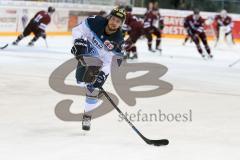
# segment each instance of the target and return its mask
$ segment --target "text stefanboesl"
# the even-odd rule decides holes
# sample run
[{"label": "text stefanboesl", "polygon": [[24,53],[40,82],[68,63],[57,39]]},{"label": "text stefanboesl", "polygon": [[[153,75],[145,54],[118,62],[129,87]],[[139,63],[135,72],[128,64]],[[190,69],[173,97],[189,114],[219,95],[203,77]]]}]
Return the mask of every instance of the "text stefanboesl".
[{"label": "text stefanboesl", "polygon": [[[125,112],[125,115],[130,121],[135,122],[133,121],[150,122],[165,122],[163,121],[172,122],[192,122],[192,111],[191,109],[186,112],[182,113],[163,113],[160,109],[155,113],[142,113],[144,112],[140,109],[135,113],[131,113]],[[123,121],[124,119],[120,114],[119,117],[119,122]]]}]

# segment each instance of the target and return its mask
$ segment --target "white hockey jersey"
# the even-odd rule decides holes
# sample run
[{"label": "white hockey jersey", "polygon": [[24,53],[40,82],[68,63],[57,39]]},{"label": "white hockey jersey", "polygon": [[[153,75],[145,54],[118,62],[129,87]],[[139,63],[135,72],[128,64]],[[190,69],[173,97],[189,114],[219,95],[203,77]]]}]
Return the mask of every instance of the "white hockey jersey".
[{"label": "white hockey jersey", "polygon": [[105,32],[105,28],[107,24],[108,20],[106,18],[99,16],[91,16],[84,20],[77,26],[72,29],[73,42],[76,39],[83,38],[87,39],[88,43],[88,49],[87,53],[83,57],[86,61],[87,65],[94,65],[98,66],[99,64],[98,63],[94,64],[94,62],[90,62],[88,58],[93,58],[101,60],[102,64],[101,63],[102,68],[101,69],[105,74],[109,74],[111,71],[112,63],[115,63],[120,66],[123,55],[121,47],[124,41],[123,39],[121,30],[119,30],[111,35],[107,35]]}]

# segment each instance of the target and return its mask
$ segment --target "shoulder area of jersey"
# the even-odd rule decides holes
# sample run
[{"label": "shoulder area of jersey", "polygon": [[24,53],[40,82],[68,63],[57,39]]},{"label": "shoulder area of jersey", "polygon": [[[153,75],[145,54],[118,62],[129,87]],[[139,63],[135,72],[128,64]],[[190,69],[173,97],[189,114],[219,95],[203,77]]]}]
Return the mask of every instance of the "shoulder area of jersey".
[{"label": "shoulder area of jersey", "polygon": [[106,21],[107,19],[108,18],[98,15],[93,15],[91,17],[90,15],[87,19],[89,20],[100,21]]}]

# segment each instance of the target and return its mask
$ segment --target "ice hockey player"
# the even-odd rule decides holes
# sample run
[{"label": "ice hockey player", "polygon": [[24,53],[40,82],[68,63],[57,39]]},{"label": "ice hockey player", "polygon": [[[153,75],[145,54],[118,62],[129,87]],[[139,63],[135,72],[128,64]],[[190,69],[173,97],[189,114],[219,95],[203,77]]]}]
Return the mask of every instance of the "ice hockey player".
[{"label": "ice hockey player", "polygon": [[[138,58],[137,49],[136,45],[135,44],[140,37],[144,34],[143,21],[142,21],[137,17],[132,14],[132,8],[131,6],[127,6],[125,7],[126,13],[126,20],[124,26],[126,31],[127,29],[129,36],[126,41],[126,52],[127,54],[125,58],[136,59]],[[130,57],[130,53],[134,54],[132,55],[134,56]]]},{"label": "ice hockey player", "polygon": [[[149,7],[147,12],[145,13],[144,24],[144,28],[146,32],[146,37],[148,40],[148,47],[149,51],[154,52],[156,51],[153,49],[152,48],[152,43],[153,37],[152,39],[152,34],[156,36],[156,45],[155,49],[159,51],[162,51],[161,47],[160,49],[161,37],[161,30],[162,30],[164,26],[163,21],[163,19],[160,14],[158,8],[154,8],[154,5],[151,3],[149,3]],[[161,26],[158,26],[159,25]]]},{"label": "ice hockey player", "polygon": [[216,38],[217,38],[215,46],[216,46],[219,40],[220,32],[220,27],[225,27],[225,39],[226,41],[226,37],[229,35],[231,35],[233,45],[234,43],[235,45],[234,40],[232,33],[233,25],[232,18],[229,16],[228,15],[226,10],[223,10],[219,13],[221,14],[216,15],[214,20],[216,24]]},{"label": "ice hockey player", "polygon": [[37,13],[35,15],[30,21],[24,30],[23,33],[18,36],[16,40],[11,44],[16,45],[23,39],[23,38],[28,36],[32,33],[34,34],[34,38],[28,43],[29,46],[33,46],[36,41],[41,37],[45,39],[46,39],[46,33],[45,31],[47,26],[51,21],[51,15],[55,12],[55,8],[51,7],[48,7],[48,11],[40,11]]},{"label": "ice hockey player", "polygon": [[[122,61],[123,55],[122,48],[124,41],[122,35],[121,27],[125,20],[126,15],[123,9],[114,8],[106,18],[101,16],[91,16],[84,20],[77,26],[72,29],[73,40],[74,42],[71,52],[79,62],[77,67],[76,74],[76,79],[78,84],[85,85],[86,93],[86,98],[84,104],[84,111],[82,123],[82,130],[90,130],[90,123],[92,118],[91,111],[99,106],[99,101],[98,96],[101,90],[98,88],[102,87],[107,78],[110,73],[112,63],[118,64]],[[114,56],[118,61],[113,61]]]},{"label": "ice hockey player", "polygon": [[204,23],[205,23],[204,19],[200,16],[200,11],[197,9],[195,9],[193,14],[186,17],[185,20],[184,25],[186,28],[188,33],[191,37],[191,38],[196,45],[198,51],[200,55],[204,58],[206,56],[203,53],[203,51],[200,44],[200,40],[201,40],[208,54],[209,58],[210,58],[214,57],[212,56],[210,48],[208,44],[207,39],[204,28]]}]

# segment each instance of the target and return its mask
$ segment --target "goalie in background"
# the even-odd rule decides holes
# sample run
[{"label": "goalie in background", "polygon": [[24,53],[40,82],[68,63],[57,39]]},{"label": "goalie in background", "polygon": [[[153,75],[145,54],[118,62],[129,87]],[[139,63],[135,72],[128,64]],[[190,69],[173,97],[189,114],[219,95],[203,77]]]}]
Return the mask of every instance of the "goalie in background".
[{"label": "goalie in background", "polygon": [[224,27],[224,36],[225,42],[228,35],[231,35],[232,43],[235,44],[232,32],[233,28],[233,24],[232,19],[230,16],[229,17],[226,10],[223,10],[219,13],[221,14],[216,15],[214,20],[216,24],[216,30],[215,28],[216,36],[217,40],[216,41],[215,48],[219,40],[220,34],[220,28],[223,27]]}]

